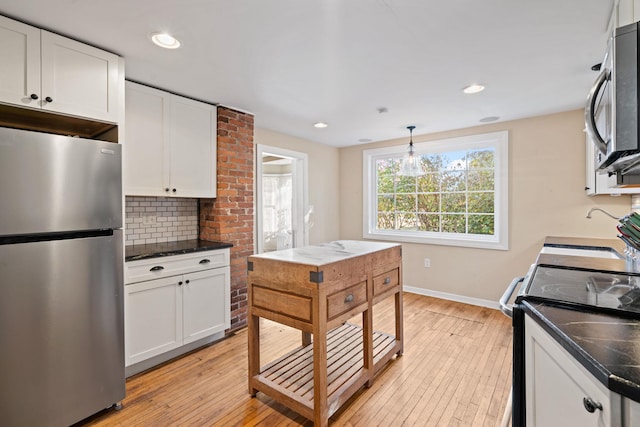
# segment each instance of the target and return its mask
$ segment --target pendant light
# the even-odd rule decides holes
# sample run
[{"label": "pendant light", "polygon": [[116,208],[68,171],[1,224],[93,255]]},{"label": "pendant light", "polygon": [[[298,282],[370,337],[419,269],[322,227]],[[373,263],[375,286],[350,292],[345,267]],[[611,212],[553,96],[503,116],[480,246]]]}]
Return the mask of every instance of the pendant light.
[{"label": "pendant light", "polygon": [[409,176],[413,177],[420,176],[424,174],[424,172],[420,163],[420,156],[415,154],[413,144],[412,137],[412,133],[416,126],[411,125],[406,127],[410,132],[410,140],[408,152],[404,156],[401,162],[400,169],[397,175],[404,176]]}]

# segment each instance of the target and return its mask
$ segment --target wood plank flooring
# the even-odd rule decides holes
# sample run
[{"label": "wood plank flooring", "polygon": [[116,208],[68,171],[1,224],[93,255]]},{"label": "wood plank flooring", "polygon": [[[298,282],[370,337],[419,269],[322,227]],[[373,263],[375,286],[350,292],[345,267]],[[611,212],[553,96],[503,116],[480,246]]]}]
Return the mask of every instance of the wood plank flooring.
[{"label": "wood plank flooring", "polygon": [[[500,426],[511,384],[511,322],[500,311],[412,294],[404,293],[404,318],[405,336],[404,355],[393,359],[379,375],[371,388],[364,388],[330,419],[330,426]],[[128,379],[126,387],[127,395],[121,411],[107,410],[79,424],[92,426],[312,426],[312,422],[289,410],[260,392],[255,399],[248,394],[247,361],[247,332],[244,328],[226,339]],[[262,365],[299,346],[301,333],[276,323],[261,319]],[[374,329],[393,334],[393,298],[374,306]]]}]

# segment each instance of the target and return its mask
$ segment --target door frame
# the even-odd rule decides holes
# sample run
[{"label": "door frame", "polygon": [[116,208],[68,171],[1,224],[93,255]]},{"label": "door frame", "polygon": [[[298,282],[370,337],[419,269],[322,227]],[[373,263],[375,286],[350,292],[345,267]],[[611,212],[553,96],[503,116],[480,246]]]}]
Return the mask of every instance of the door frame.
[{"label": "door frame", "polygon": [[263,172],[262,159],[265,154],[291,158],[292,160],[292,191],[294,202],[292,207],[293,247],[300,247],[308,245],[309,230],[305,218],[308,208],[308,155],[304,153],[272,146],[268,146],[263,144],[256,144],[256,196],[255,200],[256,224],[255,249],[257,253],[262,253],[264,249],[261,236],[263,228],[262,217],[262,178]]}]

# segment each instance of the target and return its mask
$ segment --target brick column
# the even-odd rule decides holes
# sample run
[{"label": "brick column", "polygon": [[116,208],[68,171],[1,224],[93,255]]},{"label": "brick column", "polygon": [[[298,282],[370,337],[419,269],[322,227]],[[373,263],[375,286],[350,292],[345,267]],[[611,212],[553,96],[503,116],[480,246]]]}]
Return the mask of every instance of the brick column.
[{"label": "brick column", "polygon": [[218,106],[217,114],[217,199],[199,199],[199,238],[208,240],[232,242],[231,258],[231,331],[246,325],[247,307],[247,257],[254,253],[254,146],[253,141],[254,119],[252,115]]}]

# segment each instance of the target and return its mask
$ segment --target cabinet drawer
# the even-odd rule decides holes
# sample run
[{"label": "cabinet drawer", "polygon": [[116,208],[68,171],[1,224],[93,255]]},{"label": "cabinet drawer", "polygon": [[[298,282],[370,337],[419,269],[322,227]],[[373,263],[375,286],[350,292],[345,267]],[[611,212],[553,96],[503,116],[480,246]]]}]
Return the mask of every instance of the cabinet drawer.
[{"label": "cabinet drawer", "polygon": [[230,253],[229,249],[220,249],[222,250],[205,251],[188,254],[154,258],[136,261],[132,261],[125,263],[125,284],[129,284],[144,281],[198,271],[227,266],[229,265]]},{"label": "cabinet drawer", "polygon": [[251,303],[254,307],[281,315],[311,323],[312,317],[312,313],[311,298],[270,289],[254,285],[252,291],[252,299]]},{"label": "cabinet drawer", "polygon": [[374,295],[378,295],[392,289],[398,288],[399,284],[399,269],[397,268],[384,273],[374,277],[373,282],[373,291]]},{"label": "cabinet drawer", "polygon": [[366,282],[362,282],[335,293],[327,297],[327,315],[328,319],[332,319],[339,315],[344,313],[361,304],[366,303],[367,299]]}]

